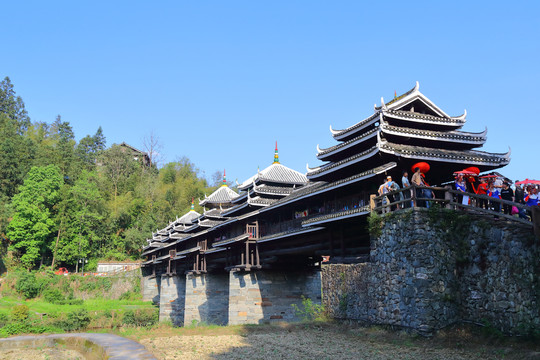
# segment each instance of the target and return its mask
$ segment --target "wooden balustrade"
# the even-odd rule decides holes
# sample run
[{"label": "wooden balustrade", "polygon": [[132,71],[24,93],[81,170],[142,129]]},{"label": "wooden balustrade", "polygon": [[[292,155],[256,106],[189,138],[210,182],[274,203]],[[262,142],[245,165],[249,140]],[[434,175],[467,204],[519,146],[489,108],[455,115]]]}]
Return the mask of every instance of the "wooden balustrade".
[{"label": "wooden balustrade", "polygon": [[[455,190],[449,187],[434,187],[418,186],[413,184],[409,187],[393,191],[373,198],[374,204],[372,211],[382,214],[408,207],[429,207],[437,204],[443,207],[453,209],[472,210],[491,215],[504,218],[526,224],[532,224],[532,207],[523,204],[491,197],[486,195],[482,195]],[[515,216],[502,212],[504,205],[518,208],[521,216]],[[460,196],[468,196],[472,204],[464,204],[458,200]],[[429,190],[433,196],[427,198],[425,190]],[[487,204],[487,208],[481,207],[482,204]],[[389,200],[394,198],[394,202]]]}]

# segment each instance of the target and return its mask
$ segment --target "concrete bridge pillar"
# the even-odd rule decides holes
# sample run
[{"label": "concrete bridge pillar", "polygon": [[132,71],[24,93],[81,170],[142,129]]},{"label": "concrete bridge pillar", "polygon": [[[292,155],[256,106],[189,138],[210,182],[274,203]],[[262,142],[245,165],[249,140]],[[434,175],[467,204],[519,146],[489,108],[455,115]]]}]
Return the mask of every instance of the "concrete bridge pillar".
[{"label": "concrete bridge pillar", "polygon": [[200,275],[190,274],[186,275],[185,296],[185,303],[184,322],[185,326],[200,322],[208,324],[227,325],[228,321],[229,289],[229,276],[226,272],[221,274],[201,274]]},{"label": "concrete bridge pillar", "polygon": [[175,325],[180,326],[184,325],[184,313],[185,301],[186,281],[184,275],[176,275],[172,276],[166,275],[161,275],[160,290],[161,288],[159,303],[160,307],[159,312],[159,322],[170,321]]},{"label": "concrete bridge pillar", "polygon": [[302,296],[309,298],[315,303],[321,304],[321,283],[320,270],[306,270],[304,271],[262,271],[250,272],[230,271],[229,276],[229,308],[228,315],[229,325],[267,323],[274,321],[292,321],[299,320],[296,316],[292,304],[296,304],[302,309]]}]

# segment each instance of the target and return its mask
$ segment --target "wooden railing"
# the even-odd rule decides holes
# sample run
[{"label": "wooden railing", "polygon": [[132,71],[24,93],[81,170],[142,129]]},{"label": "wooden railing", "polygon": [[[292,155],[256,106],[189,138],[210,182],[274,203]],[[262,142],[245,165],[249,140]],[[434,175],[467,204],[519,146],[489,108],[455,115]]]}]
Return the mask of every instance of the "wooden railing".
[{"label": "wooden railing", "polygon": [[[413,186],[386,193],[384,195],[372,197],[372,211],[382,214],[401,209],[411,207],[430,207],[436,204],[444,208],[471,210],[504,218],[526,224],[533,225],[533,211],[533,207],[510,201],[496,198],[485,195],[463,192],[447,187],[430,187],[411,185]],[[503,213],[504,205],[517,208],[519,212],[518,216]],[[470,204],[464,204],[460,202],[461,196],[468,196],[470,199]]]}]

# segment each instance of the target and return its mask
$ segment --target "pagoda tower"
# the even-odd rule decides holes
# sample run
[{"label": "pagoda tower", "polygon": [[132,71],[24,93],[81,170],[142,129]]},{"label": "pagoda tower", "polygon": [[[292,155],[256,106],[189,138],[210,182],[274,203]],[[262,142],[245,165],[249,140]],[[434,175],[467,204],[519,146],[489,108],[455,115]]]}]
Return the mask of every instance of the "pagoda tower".
[{"label": "pagoda tower", "polygon": [[280,199],[292,193],[297,188],[304,186],[308,181],[305,175],[300,173],[281,164],[279,160],[277,141],[276,141],[274,157],[272,164],[263,170],[258,172],[237,186],[243,192],[232,201],[235,206],[222,214],[228,216],[238,216],[244,213],[271,205]]},{"label": "pagoda tower", "polygon": [[208,206],[210,209],[221,210],[232,207],[232,201],[239,196],[234,190],[230,189],[227,183],[225,169],[223,173],[223,178],[221,186],[216,190],[209,196],[205,196],[203,200],[199,202],[199,205],[204,207]]},{"label": "pagoda tower", "polygon": [[410,171],[413,164],[420,161],[428,162],[431,167],[428,177],[430,184],[438,184],[452,179],[453,173],[469,166],[478,167],[482,172],[502,167],[510,162],[510,153],[496,154],[475,150],[485,144],[487,129],[478,133],[465,132],[460,130],[466,122],[466,111],[461,116],[450,116],[419,91],[418,81],[414,88],[386,103],[381,97],[381,106],[374,106],[374,113],[367,118],[343,130],[335,130],[330,127],[332,137],[341,143],[323,150],[317,145],[317,158],[327,163],[315,168],[308,168],[307,178],[316,181],[334,181],[391,162],[397,163],[393,175],[400,178],[402,169]]}]

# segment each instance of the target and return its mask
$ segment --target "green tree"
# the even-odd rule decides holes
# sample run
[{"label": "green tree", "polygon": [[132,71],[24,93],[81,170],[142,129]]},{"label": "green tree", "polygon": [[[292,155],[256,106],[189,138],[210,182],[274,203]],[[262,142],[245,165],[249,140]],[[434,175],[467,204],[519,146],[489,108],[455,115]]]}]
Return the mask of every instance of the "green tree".
[{"label": "green tree", "polygon": [[14,88],[9,77],[5,77],[4,79],[0,84],[0,113],[7,115],[11,119],[15,121],[17,125],[17,134],[22,135],[30,125],[30,119],[25,108],[25,105],[21,97],[16,95]]},{"label": "green tree", "polygon": [[0,138],[0,152],[3,156],[0,156],[0,194],[10,198],[15,194],[18,186],[22,184],[24,177],[29,170],[34,156],[35,148],[31,140],[23,136],[18,133],[18,126],[16,122],[4,113],[0,113],[0,132],[2,135]]},{"label": "green tree", "polygon": [[19,193],[13,197],[12,205],[14,210],[13,218],[8,227],[7,235],[11,243],[11,249],[17,252],[23,265],[28,268],[35,266],[38,260],[43,258],[56,232],[56,222],[54,206],[59,200],[59,191],[63,183],[63,179],[58,168],[52,164],[44,167],[33,167],[28,173],[19,189]]},{"label": "green tree", "polygon": [[102,222],[104,218],[105,210],[104,202],[101,196],[97,182],[95,172],[83,171],[73,185],[69,189],[63,205],[64,207],[60,221],[62,224],[57,237],[59,243],[54,245],[55,258],[65,263],[78,265],[78,259],[89,257],[93,249],[96,250],[103,233]]},{"label": "green tree", "polygon": [[60,115],[58,115],[55,121],[50,128],[53,145],[54,163],[60,168],[61,174],[65,177],[71,177],[71,167],[74,161],[75,137],[73,130],[69,122],[62,121]]},{"label": "green tree", "polygon": [[114,145],[102,153],[100,159],[102,166],[102,172],[108,181],[114,202],[113,206],[116,210],[116,202],[119,191],[125,190],[126,186],[129,182],[131,175],[135,173],[138,163],[118,145]]},{"label": "green tree", "polygon": [[75,151],[76,155],[83,164],[88,168],[93,168],[95,165],[98,158],[105,149],[106,139],[100,126],[96,132],[93,136],[88,135],[81,139],[77,145]]}]

